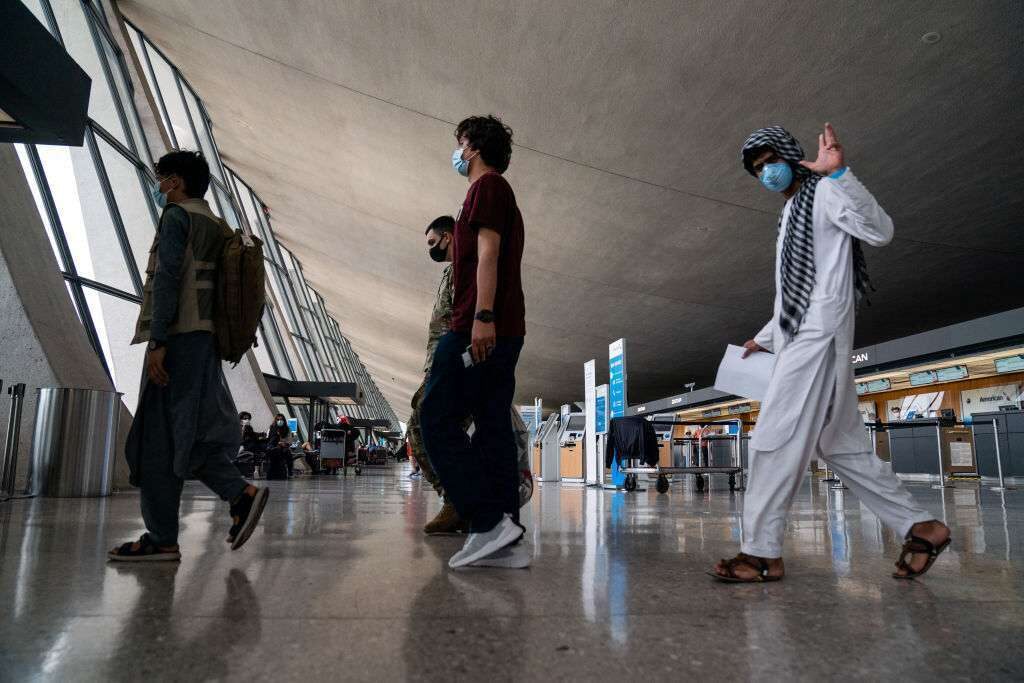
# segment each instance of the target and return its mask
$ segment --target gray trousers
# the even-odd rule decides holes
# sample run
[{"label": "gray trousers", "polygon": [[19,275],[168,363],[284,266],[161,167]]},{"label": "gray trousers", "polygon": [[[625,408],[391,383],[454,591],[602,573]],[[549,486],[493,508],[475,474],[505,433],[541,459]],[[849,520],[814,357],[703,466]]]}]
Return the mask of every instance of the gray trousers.
[{"label": "gray trousers", "polygon": [[[184,481],[174,473],[171,453],[149,450],[142,455],[143,474],[140,480],[141,510],[144,522],[150,537],[156,545],[167,546],[177,545],[178,541],[180,499]],[[193,451],[192,462],[202,462],[193,472],[195,477],[225,501],[231,501],[242,494],[248,484],[232,463],[229,455],[222,446],[209,444],[196,444]]]},{"label": "gray trousers", "polygon": [[150,537],[159,545],[177,544],[179,502],[185,478],[195,476],[226,502],[240,496],[247,484],[230,460],[237,453],[241,437],[235,406],[226,385],[212,334],[203,331],[170,336],[167,341],[165,364],[170,380],[167,387],[159,387],[144,380],[139,402],[126,445],[126,454],[132,474],[132,483],[140,487],[142,513]]}]

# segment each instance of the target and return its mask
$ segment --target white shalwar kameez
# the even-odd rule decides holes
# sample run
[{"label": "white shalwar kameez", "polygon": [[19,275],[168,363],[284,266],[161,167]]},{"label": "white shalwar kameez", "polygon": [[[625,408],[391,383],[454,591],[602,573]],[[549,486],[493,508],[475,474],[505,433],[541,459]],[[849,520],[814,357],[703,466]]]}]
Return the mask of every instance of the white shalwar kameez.
[{"label": "white shalwar kameez", "polygon": [[781,250],[792,199],[785,206],[777,243],[775,276],[776,294],[773,317],[755,337],[756,343],[776,354],[774,369],[750,443],[750,471],[743,512],[742,552],[759,557],[781,558],[786,515],[812,455],[824,459],[852,492],[902,538],[913,524],[934,518],[918,506],[887,465],[873,454],[858,406],[851,360],[856,306],[852,252],[854,237],[874,246],[885,246],[893,237],[893,222],[848,168],[837,178],[821,178],[815,190],[813,210],[813,235],[816,278],[806,315],[795,337],[787,340],[779,325],[781,298]]}]

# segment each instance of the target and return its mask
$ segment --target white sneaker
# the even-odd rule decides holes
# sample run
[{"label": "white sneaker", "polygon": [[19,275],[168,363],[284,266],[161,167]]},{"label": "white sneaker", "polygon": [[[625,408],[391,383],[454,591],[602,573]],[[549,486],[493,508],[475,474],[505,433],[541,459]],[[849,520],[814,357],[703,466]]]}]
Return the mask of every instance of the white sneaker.
[{"label": "white sneaker", "polygon": [[526,547],[521,544],[505,547],[492,554],[475,561],[470,564],[471,567],[486,567],[512,569],[524,569],[530,566],[531,560]]},{"label": "white sneaker", "polygon": [[486,533],[470,533],[462,549],[450,558],[449,563],[450,568],[462,567],[494,553],[518,540],[524,533],[524,528],[512,521],[511,517],[506,513],[495,527]]}]

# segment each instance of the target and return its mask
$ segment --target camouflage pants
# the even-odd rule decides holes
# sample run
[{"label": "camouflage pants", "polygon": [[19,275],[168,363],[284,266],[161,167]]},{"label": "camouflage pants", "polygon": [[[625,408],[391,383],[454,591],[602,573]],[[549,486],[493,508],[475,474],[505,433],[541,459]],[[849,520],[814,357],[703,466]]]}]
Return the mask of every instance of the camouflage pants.
[{"label": "camouflage pants", "polygon": [[414,395],[411,402],[412,412],[407,425],[407,432],[413,457],[421,469],[424,479],[430,483],[440,496],[444,496],[443,487],[429,460],[423,443],[420,425],[420,404],[426,385],[426,378]]}]

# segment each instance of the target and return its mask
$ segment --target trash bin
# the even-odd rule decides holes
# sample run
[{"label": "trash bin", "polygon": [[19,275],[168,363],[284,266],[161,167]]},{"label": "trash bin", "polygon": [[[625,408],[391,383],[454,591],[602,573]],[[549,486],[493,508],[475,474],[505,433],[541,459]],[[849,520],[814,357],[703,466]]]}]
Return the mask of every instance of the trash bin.
[{"label": "trash bin", "polygon": [[29,489],[33,495],[53,497],[81,497],[108,496],[112,493],[113,471],[122,394],[113,391],[52,387],[37,388],[37,402],[30,464]]}]

